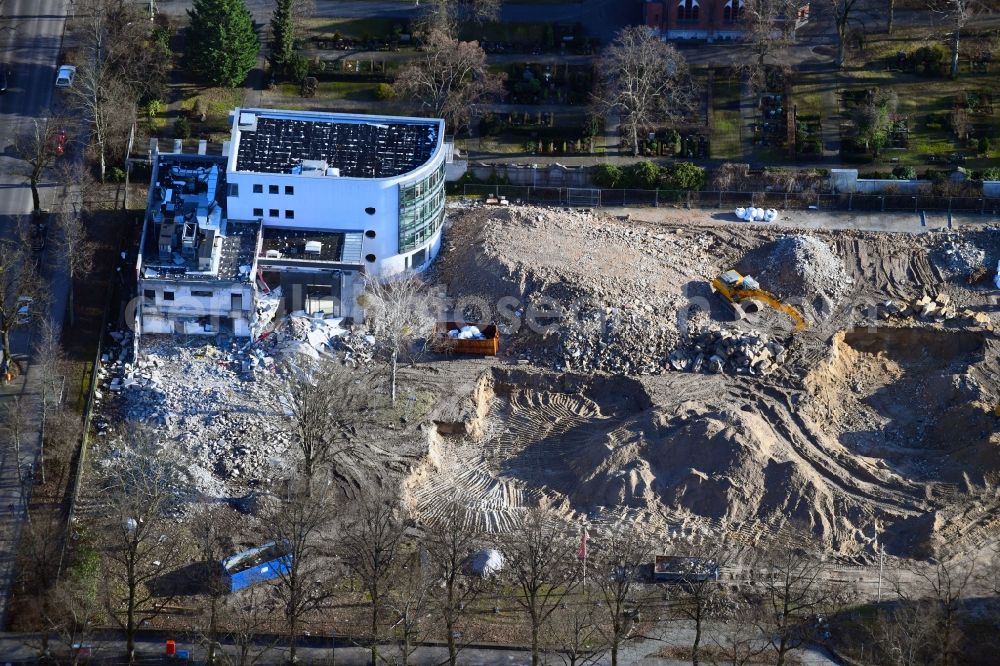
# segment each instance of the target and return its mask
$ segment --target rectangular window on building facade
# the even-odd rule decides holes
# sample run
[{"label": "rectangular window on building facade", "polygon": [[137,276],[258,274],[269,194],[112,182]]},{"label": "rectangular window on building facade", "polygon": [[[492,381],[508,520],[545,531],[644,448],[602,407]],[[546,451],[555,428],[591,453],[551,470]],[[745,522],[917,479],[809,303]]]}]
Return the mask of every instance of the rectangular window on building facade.
[{"label": "rectangular window on building facade", "polygon": [[279,192],[279,186],[277,185],[269,185],[269,194],[278,194]]},{"label": "rectangular window on building facade", "polygon": [[163,294],[163,300],[166,301],[174,301],[174,292],[170,291],[164,291]]},{"label": "rectangular window on building facade", "polygon": [[155,305],[155,297],[156,295],[155,290],[148,289],[143,291],[144,303],[146,305]]},{"label": "rectangular window on building facade", "polygon": [[228,186],[228,195],[232,197],[238,197],[238,183],[229,183]]},{"label": "rectangular window on building facade", "polygon": [[236,311],[242,310],[242,294],[233,293],[231,296],[231,310]]},{"label": "rectangular window on building facade", "polygon": [[426,248],[417,252],[412,255],[412,260],[411,265],[413,269],[417,269],[421,267],[426,261],[426,257],[427,253]]},{"label": "rectangular window on building facade", "polygon": [[285,195],[294,195],[294,187],[292,186],[287,185],[284,187],[284,191]]},{"label": "rectangular window on building facade", "polygon": [[253,211],[253,216],[258,217],[263,217],[263,209],[261,208],[254,208]]},{"label": "rectangular window on building facade", "polygon": [[192,290],[191,293],[193,297],[211,298],[213,295],[213,291],[197,290]]},{"label": "rectangular window on building facade", "polygon": [[276,218],[279,216],[279,210],[277,209],[269,209],[269,217]]},{"label": "rectangular window on building facade", "polygon": [[285,210],[285,219],[294,219],[294,211],[292,210]]},{"label": "rectangular window on building facade", "polygon": [[263,193],[263,185],[261,184],[254,184],[253,187],[253,192],[256,193]]}]

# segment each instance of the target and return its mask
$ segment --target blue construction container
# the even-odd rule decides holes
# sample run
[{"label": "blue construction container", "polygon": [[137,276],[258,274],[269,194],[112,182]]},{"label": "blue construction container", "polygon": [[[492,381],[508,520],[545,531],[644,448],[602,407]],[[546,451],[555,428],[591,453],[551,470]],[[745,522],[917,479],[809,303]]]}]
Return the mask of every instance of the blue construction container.
[{"label": "blue construction container", "polygon": [[224,559],[221,563],[227,577],[229,591],[234,592],[245,588],[257,583],[274,579],[288,572],[291,566],[293,556],[290,552],[290,545],[285,540],[267,543],[238,553]]}]

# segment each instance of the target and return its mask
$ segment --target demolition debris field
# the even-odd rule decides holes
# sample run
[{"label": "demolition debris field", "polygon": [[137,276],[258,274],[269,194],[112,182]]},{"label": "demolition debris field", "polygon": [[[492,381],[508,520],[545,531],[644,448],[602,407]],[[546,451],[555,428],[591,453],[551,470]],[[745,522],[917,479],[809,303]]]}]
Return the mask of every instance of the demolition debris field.
[{"label": "demolition debris field", "polygon": [[[467,506],[477,527],[503,532],[524,508],[544,502],[569,517],[603,521],[629,520],[655,528],[705,536],[723,532],[750,543],[793,524],[809,528],[831,552],[860,561],[870,560],[877,540],[889,553],[906,558],[983,545],[1000,532],[1000,433],[996,287],[992,278],[1000,253],[1000,232],[994,228],[913,234],[842,231],[805,232],[780,226],[700,221],[649,223],[581,210],[475,207],[452,210],[442,252],[429,277],[445,289],[457,315],[502,324],[501,353],[496,359],[433,356],[401,369],[401,406],[374,410],[359,427],[362,447],[341,474],[348,486],[371,484],[401,489],[405,506],[416,522],[432,522],[455,499]],[[131,384],[105,403],[107,409],[139,419],[158,419],[166,440],[191,460],[206,496],[240,497],[290,464],[278,374],[260,373],[253,383],[241,377],[230,351],[171,345],[164,339],[144,343],[143,364],[157,379]],[[787,316],[768,307],[740,322],[710,287],[711,279],[734,267],[803,313],[810,325],[798,333]],[[353,347],[359,374],[378,370],[374,363]]]}]

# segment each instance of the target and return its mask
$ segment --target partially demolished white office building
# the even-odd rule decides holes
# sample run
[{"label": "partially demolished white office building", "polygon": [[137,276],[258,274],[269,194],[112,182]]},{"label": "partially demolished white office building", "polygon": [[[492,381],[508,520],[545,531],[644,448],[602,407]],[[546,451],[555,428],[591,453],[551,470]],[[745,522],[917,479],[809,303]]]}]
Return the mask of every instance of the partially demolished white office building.
[{"label": "partially demolished white office building", "polygon": [[280,287],[285,311],[303,310],[316,316],[363,317],[357,302],[365,272],[384,278],[406,270],[422,271],[439,251],[444,212],[445,149],[442,120],[236,108],[232,115],[232,135],[219,156],[151,150],[152,177],[137,266],[138,295],[135,319],[137,333],[226,334],[241,337],[252,335],[258,297]]}]

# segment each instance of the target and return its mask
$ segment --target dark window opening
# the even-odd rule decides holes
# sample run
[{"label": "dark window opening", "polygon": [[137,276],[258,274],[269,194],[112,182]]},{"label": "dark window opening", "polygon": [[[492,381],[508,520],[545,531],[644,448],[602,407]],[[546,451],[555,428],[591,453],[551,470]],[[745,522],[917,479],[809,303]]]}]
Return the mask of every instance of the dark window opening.
[{"label": "dark window opening", "polygon": [[277,185],[269,185],[269,194],[278,194],[279,192],[279,186]]},{"label": "dark window opening", "polygon": [[231,296],[231,310],[236,311],[242,310],[242,294],[233,293]]},{"label": "dark window opening", "polygon": [[263,185],[261,184],[254,184],[253,187],[253,192],[256,193],[263,193]]},{"label": "dark window opening", "polygon": [[163,300],[166,301],[174,301],[174,292],[170,291],[164,291],[163,296]]},{"label": "dark window opening", "polygon": [[279,216],[279,210],[277,209],[269,209],[269,217],[276,218]]},{"label": "dark window opening", "polygon": [[228,195],[234,197],[238,197],[238,184],[234,183],[230,183],[228,186]]},{"label": "dark window opening", "polygon": [[284,191],[285,195],[294,195],[294,188],[295,187],[286,185],[284,188]]},{"label": "dark window opening", "polygon": [[412,255],[412,260],[411,264],[414,269],[421,267],[426,262],[427,258],[427,252],[426,248],[420,250]]},{"label": "dark window opening", "polygon": [[365,258],[370,263],[372,263],[376,261],[376,256],[373,254],[367,254]]},{"label": "dark window opening", "polygon": [[263,209],[261,208],[254,208],[253,211],[253,216],[258,217],[263,217]]},{"label": "dark window opening", "polygon": [[374,239],[376,236],[376,232],[373,230],[368,230],[364,233],[367,238]]},{"label": "dark window opening", "polygon": [[365,207],[365,212],[370,215],[374,215],[376,213],[376,209],[373,207]]},{"label": "dark window opening", "polygon": [[144,299],[146,305],[155,305],[155,297],[156,295],[155,290],[147,290],[149,289],[143,291],[143,295]]},{"label": "dark window opening", "polygon": [[193,297],[197,297],[210,298],[214,295],[212,291],[198,290],[192,290],[191,293]]},{"label": "dark window opening", "polygon": [[292,210],[285,210],[285,219],[294,219],[294,211]]}]

